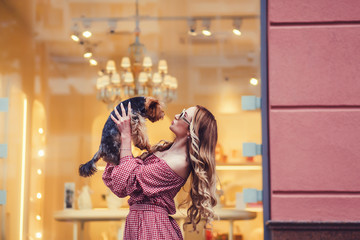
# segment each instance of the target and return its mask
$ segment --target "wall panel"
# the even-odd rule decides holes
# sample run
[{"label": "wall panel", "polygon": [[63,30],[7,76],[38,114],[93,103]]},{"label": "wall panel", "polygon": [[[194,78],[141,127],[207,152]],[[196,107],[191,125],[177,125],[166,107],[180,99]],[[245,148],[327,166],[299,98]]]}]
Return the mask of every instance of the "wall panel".
[{"label": "wall panel", "polygon": [[270,0],[269,3],[269,19],[271,23],[288,22],[302,22],[306,23],[313,22],[323,22],[328,21],[332,22],[337,21],[360,21],[360,5],[358,0],[315,0]]},{"label": "wall panel", "polygon": [[269,99],[271,105],[289,106],[306,105],[324,106],[333,105],[359,105],[359,99],[360,79],[358,72],[360,68],[360,26],[344,25],[340,26],[325,26],[271,27],[269,33]]}]

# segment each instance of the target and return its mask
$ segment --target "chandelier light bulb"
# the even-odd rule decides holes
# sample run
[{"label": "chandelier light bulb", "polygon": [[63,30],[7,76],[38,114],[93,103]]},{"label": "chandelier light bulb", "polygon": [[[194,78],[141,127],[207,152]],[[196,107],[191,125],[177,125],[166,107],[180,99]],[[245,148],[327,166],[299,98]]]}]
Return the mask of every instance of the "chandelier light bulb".
[{"label": "chandelier light bulb", "polygon": [[162,79],[160,73],[154,73],[153,76],[152,80],[154,84],[158,84],[162,82]]},{"label": "chandelier light bulb", "polygon": [[172,79],[170,87],[172,89],[177,89],[178,87],[177,78],[173,77],[172,78]]},{"label": "chandelier light bulb", "polygon": [[41,239],[42,237],[42,233],[41,232],[37,232],[35,236],[37,237],[35,238]]},{"label": "chandelier light bulb", "polygon": [[107,62],[106,69],[108,73],[114,73],[116,70],[115,61],[113,60],[108,60]]},{"label": "chandelier light bulb", "polygon": [[99,77],[97,80],[97,88],[100,89],[106,87],[108,84],[109,86],[109,76],[104,75],[104,76]]},{"label": "chandelier light bulb", "polygon": [[165,75],[164,78],[164,82],[163,83],[166,87],[170,87],[172,83],[172,77],[169,75]]},{"label": "chandelier light bulb", "polygon": [[41,220],[41,216],[40,215],[36,215],[36,218],[39,222]]},{"label": "chandelier light bulb", "polygon": [[95,66],[98,64],[96,60],[94,59],[90,59],[89,61],[90,65]]},{"label": "chandelier light bulb", "polygon": [[103,86],[106,86],[110,84],[110,76],[108,75],[104,75],[102,78],[102,82]]},{"label": "chandelier light bulb", "polygon": [[120,81],[120,75],[116,72],[115,72],[112,74],[111,81],[113,84],[120,84],[121,79]]},{"label": "chandelier light bulb", "polygon": [[143,84],[147,82],[148,80],[148,76],[146,72],[140,72],[138,82]]},{"label": "chandelier light bulb", "polygon": [[254,86],[258,85],[258,80],[255,78],[251,78],[250,80],[250,84],[254,85]]},{"label": "chandelier light bulb", "polygon": [[39,128],[38,130],[39,134],[43,134],[44,132],[43,128]]},{"label": "chandelier light bulb", "polygon": [[129,57],[123,57],[121,63],[121,67],[124,68],[130,68],[131,66]]},{"label": "chandelier light bulb", "polygon": [[40,175],[42,174],[42,170],[41,169],[37,169],[37,174]]},{"label": "chandelier light bulb", "polygon": [[167,72],[168,69],[166,60],[160,60],[158,66],[158,71],[161,73],[167,74],[168,70]]},{"label": "chandelier light bulb", "polygon": [[152,62],[151,58],[147,56],[148,57],[144,57],[143,62],[143,67],[148,68],[152,67]]},{"label": "chandelier light bulb", "polygon": [[81,34],[86,38],[90,38],[92,35],[92,33],[88,30],[85,31]]},{"label": "chandelier light bulb", "polygon": [[42,194],[41,193],[37,193],[37,199],[41,199],[42,198]]},{"label": "chandelier light bulb", "polygon": [[126,72],[125,75],[124,82],[127,83],[133,83],[134,82],[134,78],[132,73],[130,72]]},{"label": "chandelier light bulb", "polygon": [[79,42],[80,40],[80,39],[77,35],[73,34],[72,33],[71,38],[72,40],[76,42]]}]

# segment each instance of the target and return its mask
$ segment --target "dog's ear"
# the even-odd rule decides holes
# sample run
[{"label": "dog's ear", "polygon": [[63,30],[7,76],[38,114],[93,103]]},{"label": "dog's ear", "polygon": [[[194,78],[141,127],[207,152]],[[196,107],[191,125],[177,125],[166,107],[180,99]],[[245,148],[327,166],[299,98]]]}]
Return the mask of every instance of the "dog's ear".
[{"label": "dog's ear", "polygon": [[161,103],[156,99],[151,97],[147,97],[146,100],[145,105],[146,117],[152,122],[158,121],[164,117],[164,113],[162,103]]}]

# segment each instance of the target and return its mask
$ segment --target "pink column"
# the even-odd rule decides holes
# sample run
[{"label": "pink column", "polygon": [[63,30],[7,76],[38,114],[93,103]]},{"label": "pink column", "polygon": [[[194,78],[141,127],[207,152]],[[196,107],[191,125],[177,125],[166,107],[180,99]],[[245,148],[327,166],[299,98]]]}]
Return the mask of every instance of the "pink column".
[{"label": "pink column", "polygon": [[356,0],[269,0],[269,47],[269,116],[271,203],[271,220],[284,221],[360,221],[360,170],[360,2]]}]

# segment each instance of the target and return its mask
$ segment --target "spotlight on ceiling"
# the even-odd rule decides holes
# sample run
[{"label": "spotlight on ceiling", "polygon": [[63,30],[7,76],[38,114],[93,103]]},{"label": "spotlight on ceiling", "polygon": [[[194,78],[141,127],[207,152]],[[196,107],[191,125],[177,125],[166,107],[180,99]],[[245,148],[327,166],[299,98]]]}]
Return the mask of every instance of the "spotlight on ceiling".
[{"label": "spotlight on ceiling", "polygon": [[89,62],[91,66],[96,66],[98,64],[96,60],[94,59],[90,59]]},{"label": "spotlight on ceiling", "polygon": [[86,38],[90,38],[92,36],[92,32],[90,31],[91,21],[87,20],[83,20],[84,31],[83,31],[82,35]]},{"label": "spotlight on ceiling", "polygon": [[84,53],[84,55],[83,53],[84,58],[91,58],[93,54],[92,53],[91,49],[89,48],[87,48]]},{"label": "spotlight on ceiling", "polygon": [[258,79],[257,79],[253,77],[253,78],[250,79],[250,84],[255,86],[258,85]]},{"label": "spotlight on ceiling", "polygon": [[116,30],[117,26],[117,21],[115,20],[109,20],[108,22],[109,32],[110,34],[114,34]]},{"label": "spotlight on ceiling", "polygon": [[196,30],[196,21],[194,19],[190,19],[188,22],[189,30],[188,29],[188,34],[192,36],[196,36],[197,35]]},{"label": "spotlight on ceiling", "polygon": [[204,19],[202,25],[203,25],[202,34],[206,36],[211,36],[212,34],[210,30],[210,20],[208,19]]},{"label": "spotlight on ceiling", "polygon": [[234,19],[233,28],[233,33],[238,36],[242,36],[240,35],[242,34],[240,30],[241,20],[239,19]]},{"label": "spotlight on ceiling", "polygon": [[79,34],[79,29],[77,23],[75,23],[72,27],[72,32],[71,36],[70,36],[73,41],[78,42],[80,41]]}]

